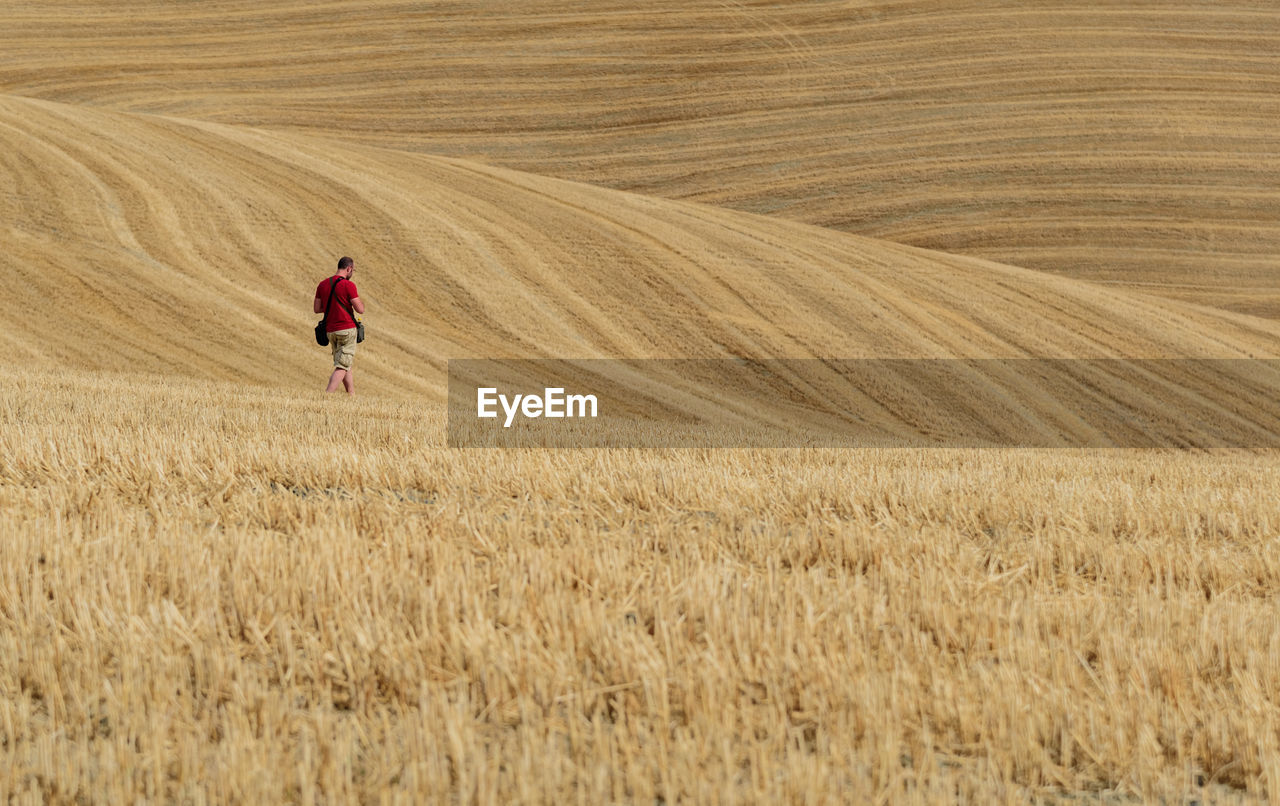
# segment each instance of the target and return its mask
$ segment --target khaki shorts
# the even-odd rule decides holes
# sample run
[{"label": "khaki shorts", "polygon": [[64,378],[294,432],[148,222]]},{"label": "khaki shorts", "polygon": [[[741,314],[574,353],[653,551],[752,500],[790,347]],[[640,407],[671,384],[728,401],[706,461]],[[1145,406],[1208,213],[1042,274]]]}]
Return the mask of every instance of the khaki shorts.
[{"label": "khaki shorts", "polygon": [[327,333],[332,352],[335,369],[351,370],[356,347],[357,332],[355,328],[341,330]]}]

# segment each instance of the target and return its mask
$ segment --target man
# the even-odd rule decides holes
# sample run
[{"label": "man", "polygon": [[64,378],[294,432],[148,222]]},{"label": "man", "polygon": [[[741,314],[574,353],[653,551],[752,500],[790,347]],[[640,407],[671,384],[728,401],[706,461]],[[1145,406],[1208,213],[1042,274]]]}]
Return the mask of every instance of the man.
[{"label": "man", "polygon": [[[325,392],[335,392],[341,385],[349,396],[354,392],[352,367],[357,337],[357,324],[350,311],[363,315],[365,310],[351,277],[354,271],[353,259],[345,256],[338,261],[338,270],[335,276],[324,280],[318,285],[313,305],[313,312],[324,314],[327,334],[333,355],[334,368]],[[326,309],[333,283],[337,284],[336,290],[332,290],[332,302],[326,314]]]}]

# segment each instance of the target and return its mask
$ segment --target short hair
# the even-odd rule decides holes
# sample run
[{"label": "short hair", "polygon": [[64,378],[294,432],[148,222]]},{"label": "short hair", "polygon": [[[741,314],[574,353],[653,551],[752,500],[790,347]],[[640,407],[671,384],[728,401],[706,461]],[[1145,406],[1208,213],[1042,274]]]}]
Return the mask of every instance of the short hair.
[{"label": "short hair", "polygon": [[345,269],[351,267],[353,264],[353,258],[345,256],[340,258],[337,265],[339,270]]}]

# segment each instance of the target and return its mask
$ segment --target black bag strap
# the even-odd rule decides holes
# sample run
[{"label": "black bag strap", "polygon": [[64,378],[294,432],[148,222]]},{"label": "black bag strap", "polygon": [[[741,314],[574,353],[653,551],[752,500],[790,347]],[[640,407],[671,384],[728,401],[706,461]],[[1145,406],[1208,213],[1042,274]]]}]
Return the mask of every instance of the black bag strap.
[{"label": "black bag strap", "polygon": [[329,297],[325,307],[322,320],[322,324],[327,324],[327,318],[336,290],[337,286],[341,280],[336,274],[331,280],[331,289]]}]

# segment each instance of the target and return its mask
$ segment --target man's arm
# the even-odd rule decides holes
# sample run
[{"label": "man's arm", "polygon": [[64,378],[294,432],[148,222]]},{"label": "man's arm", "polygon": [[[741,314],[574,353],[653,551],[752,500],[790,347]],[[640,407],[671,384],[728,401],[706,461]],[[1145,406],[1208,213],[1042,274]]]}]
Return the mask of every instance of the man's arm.
[{"label": "man's arm", "polygon": [[363,303],[359,297],[355,297],[350,300],[352,308],[358,313],[362,315],[366,312]]},{"label": "man's arm", "polygon": [[324,304],[318,295],[313,302],[313,313],[323,313]]}]

